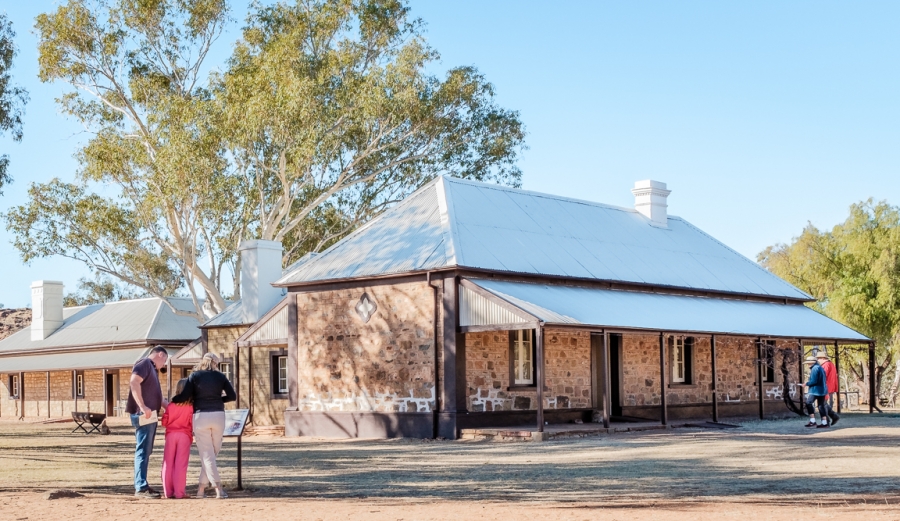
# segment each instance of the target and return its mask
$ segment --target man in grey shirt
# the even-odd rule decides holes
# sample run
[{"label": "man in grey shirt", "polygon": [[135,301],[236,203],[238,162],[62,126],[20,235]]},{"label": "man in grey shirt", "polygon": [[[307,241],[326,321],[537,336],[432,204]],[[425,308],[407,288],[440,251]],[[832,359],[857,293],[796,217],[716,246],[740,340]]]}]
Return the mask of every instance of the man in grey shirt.
[{"label": "man in grey shirt", "polygon": [[163,398],[158,377],[158,370],[165,366],[169,354],[163,346],[155,346],[147,357],[139,360],[134,364],[130,381],[126,412],[130,414],[132,424],[135,428],[136,444],[134,463],[134,474],[135,496],[146,498],[159,498],[160,494],[150,487],[147,480],[149,461],[152,452],[158,423],[154,421],[144,425],[140,424],[141,418],[150,419],[153,413],[168,406],[168,402]]}]

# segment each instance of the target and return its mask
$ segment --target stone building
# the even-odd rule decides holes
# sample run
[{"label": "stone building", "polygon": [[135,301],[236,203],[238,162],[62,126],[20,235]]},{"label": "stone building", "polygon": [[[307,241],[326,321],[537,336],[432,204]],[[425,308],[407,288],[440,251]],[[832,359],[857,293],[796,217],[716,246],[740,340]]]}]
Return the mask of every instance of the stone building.
[{"label": "stone building", "polygon": [[282,338],[269,337],[265,342],[236,342],[263,317],[274,326],[278,320],[269,320],[267,313],[280,313],[286,303],[286,290],[271,285],[287,272],[298,267],[315,256],[310,254],[282,271],[282,245],[276,241],[254,240],[241,243],[241,298],[200,326],[201,337],[177,353],[174,360],[180,365],[194,365],[205,352],[217,353],[221,361],[220,368],[229,377],[238,393],[238,401],[226,404],[227,409],[244,408],[250,409],[249,422],[255,427],[280,426],[284,424],[284,411],[287,407],[286,373],[287,345],[286,335]]},{"label": "stone building", "polygon": [[[63,308],[63,283],[52,281],[38,281],[32,284],[32,321],[30,325],[0,341],[0,419],[24,418],[29,419],[71,417],[72,411],[105,413],[109,416],[123,415],[132,365],[157,345],[165,345],[172,356],[200,334],[195,318],[176,314],[172,307],[179,310],[193,310],[191,299],[171,298],[167,303],[157,297],[102,304]],[[160,377],[164,393],[169,393],[170,374]]]},{"label": "stone building", "polygon": [[254,360],[237,366],[256,382],[253,403],[282,411],[286,435],[458,437],[463,428],[528,425],[542,431],[545,422],[651,420],[785,414],[784,394],[799,400],[801,391],[791,384],[801,376],[800,346],[837,343],[869,344],[869,339],[803,305],[813,298],[758,266],[684,220],[667,214],[668,191],[664,184],[648,180],[635,185],[635,208],[623,208],[441,176],[319,255],[289,269],[272,285],[288,294],[249,328],[246,318],[239,328],[206,325],[207,341],[246,347]]}]

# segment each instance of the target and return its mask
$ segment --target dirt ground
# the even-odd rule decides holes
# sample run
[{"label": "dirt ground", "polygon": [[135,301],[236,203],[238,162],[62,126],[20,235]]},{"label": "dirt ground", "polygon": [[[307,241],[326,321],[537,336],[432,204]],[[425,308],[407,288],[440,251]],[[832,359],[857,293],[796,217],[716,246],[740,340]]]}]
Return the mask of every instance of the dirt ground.
[{"label": "dirt ground", "polygon": [[[506,521],[510,518],[697,521],[717,519],[841,519],[900,520],[900,415],[846,414],[835,429],[804,429],[800,420],[746,422],[740,429],[718,430],[688,428],[536,443],[459,442],[422,440],[368,440],[336,441],[276,438],[245,438],[243,444],[243,491],[233,491],[229,500],[136,500],[131,494],[133,435],[127,424],[113,424],[111,436],[71,434],[72,424],[28,424],[0,420],[0,517],[5,520],[66,519],[180,519],[201,516],[216,519],[275,521],[293,519],[418,520],[471,518]],[[227,438],[219,463],[228,489],[236,486],[236,440]],[[151,483],[157,486],[163,436],[159,436],[151,465]],[[72,489],[84,497],[47,500],[46,491]],[[197,480],[197,457],[192,457],[188,481]]]}]

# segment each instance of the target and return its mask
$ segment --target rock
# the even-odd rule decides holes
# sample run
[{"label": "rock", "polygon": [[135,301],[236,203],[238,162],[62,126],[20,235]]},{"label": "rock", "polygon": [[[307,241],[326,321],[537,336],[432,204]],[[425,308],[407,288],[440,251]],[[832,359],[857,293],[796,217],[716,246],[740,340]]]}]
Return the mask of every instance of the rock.
[{"label": "rock", "polygon": [[84,497],[83,494],[77,492],[72,490],[66,490],[63,489],[59,490],[54,490],[50,491],[45,494],[45,500],[53,500],[63,498],[75,498]]},{"label": "rock", "polygon": [[111,432],[107,424],[105,419],[104,419],[99,427],[99,430],[100,434],[105,435],[109,435]]}]

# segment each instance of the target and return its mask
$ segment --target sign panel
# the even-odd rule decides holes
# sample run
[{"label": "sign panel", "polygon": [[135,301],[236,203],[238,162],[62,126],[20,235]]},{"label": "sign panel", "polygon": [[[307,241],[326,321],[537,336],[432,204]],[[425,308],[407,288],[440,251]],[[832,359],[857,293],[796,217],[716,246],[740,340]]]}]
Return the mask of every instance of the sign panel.
[{"label": "sign panel", "polygon": [[228,437],[233,436],[241,436],[245,427],[249,413],[249,409],[237,409],[233,410],[225,410],[225,427],[224,436]]}]

